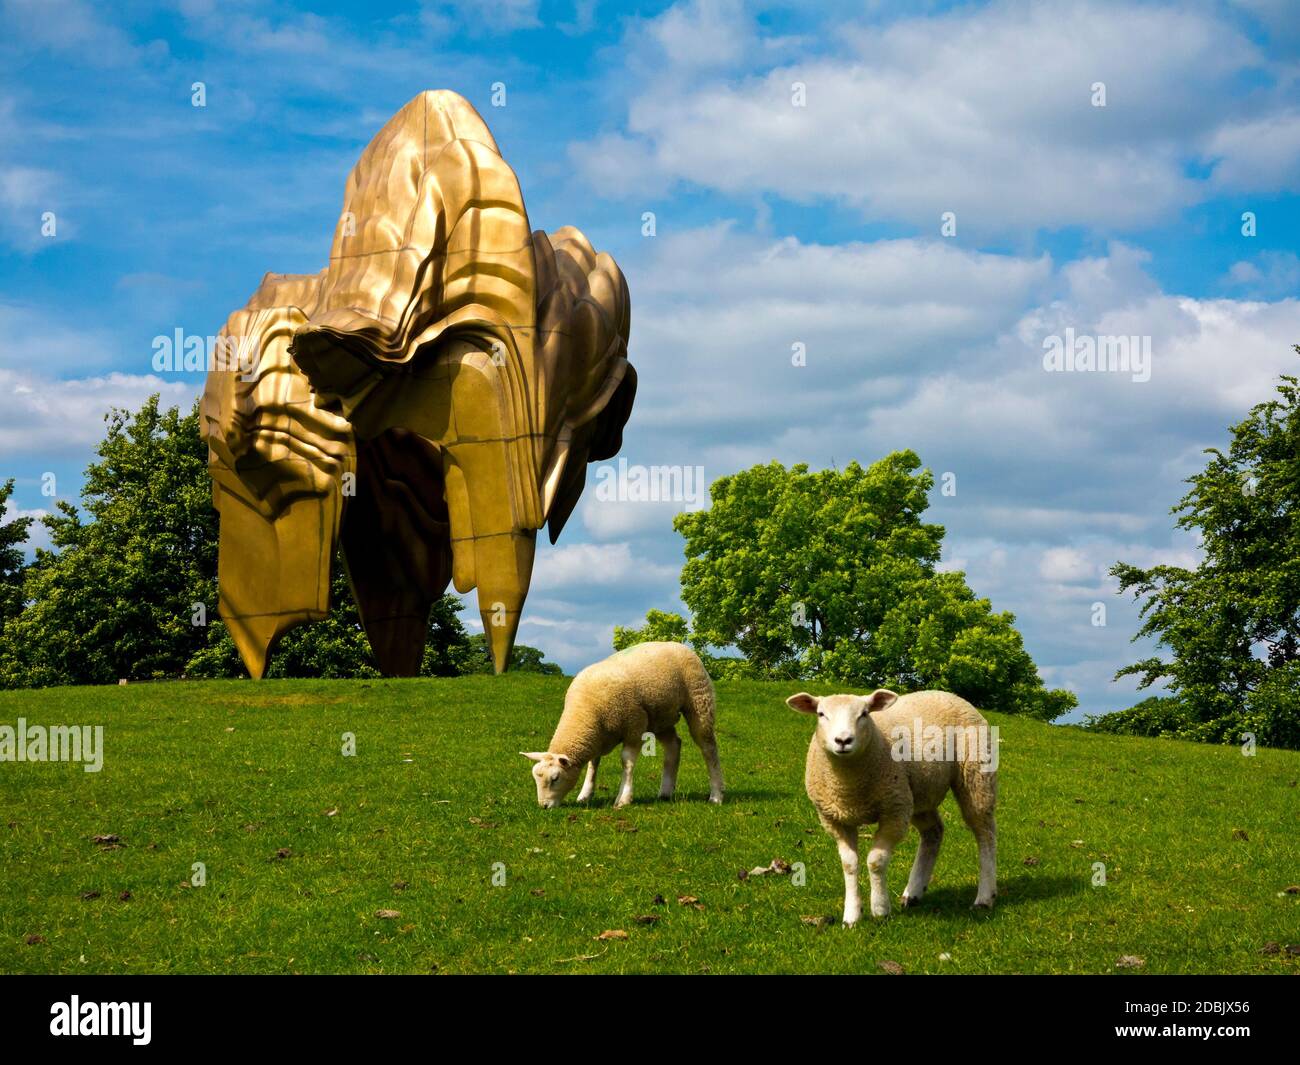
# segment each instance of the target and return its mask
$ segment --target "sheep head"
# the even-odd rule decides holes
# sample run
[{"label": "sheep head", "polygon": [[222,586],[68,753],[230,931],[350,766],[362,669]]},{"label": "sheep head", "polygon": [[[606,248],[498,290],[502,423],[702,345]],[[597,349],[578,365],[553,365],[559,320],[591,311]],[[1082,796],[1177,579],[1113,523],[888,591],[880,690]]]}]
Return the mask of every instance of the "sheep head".
[{"label": "sheep head", "polygon": [[787,705],[798,712],[817,716],[817,737],[826,753],[834,758],[847,758],[867,749],[872,734],[877,728],[870,715],[885,709],[900,697],[889,689],[878,689],[867,695],[841,694],[818,698],[807,693],[799,693],[788,698]]},{"label": "sheep head", "polygon": [[519,752],[534,763],[531,771],[537,790],[538,803],[543,808],[555,808],[576,784],[582,768],[566,755],[549,752]]}]

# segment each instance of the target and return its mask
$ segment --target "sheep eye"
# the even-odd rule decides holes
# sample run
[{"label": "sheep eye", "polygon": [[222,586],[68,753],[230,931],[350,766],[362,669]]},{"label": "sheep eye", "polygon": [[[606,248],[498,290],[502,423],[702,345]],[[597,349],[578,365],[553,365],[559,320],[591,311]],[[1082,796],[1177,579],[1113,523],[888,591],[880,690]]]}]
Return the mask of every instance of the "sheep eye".
[{"label": "sheep eye", "polygon": [[818,711],[817,714],[820,718],[825,718],[825,715],[826,716],[824,712]]}]

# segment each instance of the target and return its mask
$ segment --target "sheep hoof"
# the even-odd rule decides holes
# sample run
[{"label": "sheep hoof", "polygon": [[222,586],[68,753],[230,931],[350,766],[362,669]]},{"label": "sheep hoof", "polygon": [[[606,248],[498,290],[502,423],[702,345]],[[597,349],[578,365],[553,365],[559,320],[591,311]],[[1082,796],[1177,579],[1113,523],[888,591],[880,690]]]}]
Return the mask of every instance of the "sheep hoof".
[{"label": "sheep hoof", "polygon": [[910,896],[905,894],[901,896],[900,903],[901,907],[905,909],[913,907],[919,904],[920,900],[920,896]]},{"label": "sheep hoof", "polygon": [[972,904],[972,909],[987,911],[991,911],[993,908],[993,903],[991,900],[987,901],[980,901],[978,900]]},{"label": "sheep hoof", "polygon": [[710,804],[721,805],[723,801],[723,795],[710,795],[709,800],[708,800]]}]

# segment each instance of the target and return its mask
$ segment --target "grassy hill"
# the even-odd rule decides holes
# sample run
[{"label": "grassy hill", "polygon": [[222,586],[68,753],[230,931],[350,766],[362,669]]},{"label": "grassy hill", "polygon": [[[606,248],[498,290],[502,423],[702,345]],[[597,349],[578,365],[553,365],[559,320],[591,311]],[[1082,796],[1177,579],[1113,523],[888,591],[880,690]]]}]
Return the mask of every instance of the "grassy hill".
[{"label": "grassy hill", "polygon": [[[611,810],[618,767],[607,760],[593,806],[540,810],[522,751],[544,748],[559,713],[566,679],[515,675],[446,680],[219,682],[0,692],[0,724],[104,724],[106,757],[97,775],[75,764],[0,764],[0,972],[874,972],[891,960],[910,973],[1107,972],[1123,954],[1145,958],[1141,972],[1296,973],[1300,959],[1260,948],[1300,941],[1300,850],[1300,754],[1105,736],[990,714],[1001,730],[999,905],[989,915],[973,914],[975,848],[950,798],[944,807],[949,828],[930,893],[919,908],[848,930],[802,919],[839,914],[842,885],[838,858],[802,790],[802,770],[811,724],[782,705],[789,685],[742,682],[719,685],[719,742],[729,790],[726,805],[709,807],[703,761],[687,737],[677,802],[656,803],[660,759],[641,759],[634,806]],[[741,880],[737,873],[776,859],[805,864],[806,884],[784,875]],[[897,853],[889,884],[897,900],[917,841],[915,831]],[[206,865],[207,886],[189,886],[195,861]],[[1107,886],[1092,887],[1094,862],[1106,864]],[[345,732],[356,734],[356,756],[340,755]],[[627,940],[597,940],[605,930],[626,930]]]}]

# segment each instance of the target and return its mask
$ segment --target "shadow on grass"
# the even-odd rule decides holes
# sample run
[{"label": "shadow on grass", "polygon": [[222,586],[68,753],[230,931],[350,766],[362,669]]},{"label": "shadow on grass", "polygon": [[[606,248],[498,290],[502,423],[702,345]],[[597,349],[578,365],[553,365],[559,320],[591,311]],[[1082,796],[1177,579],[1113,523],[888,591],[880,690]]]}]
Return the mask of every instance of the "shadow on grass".
[{"label": "shadow on grass", "polygon": [[[724,805],[738,801],[787,799],[796,793],[792,791],[783,791],[760,788],[737,787],[733,788],[728,786],[724,795]],[[707,791],[693,792],[679,792],[675,801],[697,801],[707,802],[708,796]],[[802,795],[801,788],[798,794]]]},{"label": "shadow on grass", "polygon": [[[766,801],[787,799],[796,793],[760,788],[727,788],[722,806],[741,801]],[[708,792],[704,790],[693,792],[679,790],[672,800],[662,800],[655,797],[636,797],[631,807],[650,806],[659,804],[686,805],[708,805]],[[566,800],[562,805],[567,809],[580,810],[584,808],[595,809],[613,809],[613,794],[601,794],[602,789],[598,788],[594,797],[585,803],[578,803],[574,800]]]},{"label": "shadow on grass", "polygon": [[[1029,902],[1081,893],[1087,890],[1087,878],[1058,875],[1036,875],[1021,873],[1009,878],[999,878],[996,905],[992,912]],[[928,911],[949,916],[970,911],[975,894],[975,885],[973,877],[969,885],[947,885],[929,889],[918,904],[903,912],[920,916]]]}]

